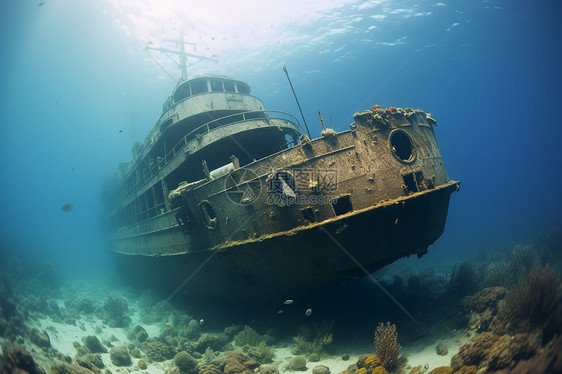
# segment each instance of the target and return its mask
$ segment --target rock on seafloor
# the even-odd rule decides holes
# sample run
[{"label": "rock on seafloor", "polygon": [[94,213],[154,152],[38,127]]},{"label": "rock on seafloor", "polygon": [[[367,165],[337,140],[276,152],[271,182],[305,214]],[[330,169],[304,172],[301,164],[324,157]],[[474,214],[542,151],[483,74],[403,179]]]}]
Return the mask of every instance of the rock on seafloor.
[{"label": "rock on seafloor", "polygon": [[447,346],[443,343],[441,343],[437,345],[435,349],[437,354],[443,356],[448,354],[448,350]]},{"label": "rock on seafloor", "polygon": [[127,366],[131,365],[132,361],[131,362],[131,357],[125,347],[115,347],[110,350],[110,357],[113,364],[117,366]]},{"label": "rock on seafloor", "polygon": [[2,350],[3,353],[0,357],[0,373],[17,373],[40,374],[45,374],[44,370],[36,364],[30,353],[24,348],[18,345],[10,345],[3,343]]},{"label": "rock on seafloor", "polygon": [[312,374],[329,374],[331,373],[330,368],[324,365],[316,365],[312,370]]}]

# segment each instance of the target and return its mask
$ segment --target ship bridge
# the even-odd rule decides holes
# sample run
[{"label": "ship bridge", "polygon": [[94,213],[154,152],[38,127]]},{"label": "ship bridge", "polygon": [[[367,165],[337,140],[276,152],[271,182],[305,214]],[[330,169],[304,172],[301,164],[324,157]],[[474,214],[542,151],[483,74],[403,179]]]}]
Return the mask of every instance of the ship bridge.
[{"label": "ship bridge", "polygon": [[230,156],[234,155],[239,158],[242,165],[267,156],[285,148],[289,144],[295,144],[300,133],[298,122],[293,116],[282,112],[265,110],[263,102],[258,98],[250,94],[251,90],[249,85],[241,81],[223,76],[203,75],[179,83],[163,105],[163,113],[153,129],[151,137],[151,156],[153,160],[162,159],[166,163],[181,150],[189,157],[193,157],[196,165],[205,160],[211,169],[220,167],[229,162]]},{"label": "ship bridge", "polygon": [[207,75],[198,77],[179,83],[163,105],[163,112],[153,131],[161,136],[165,135],[169,143],[179,139],[174,133],[185,134],[210,121],[245,111],[264,111],[263,102],[250,94],[250,86],[245,83],[231,78]]}]

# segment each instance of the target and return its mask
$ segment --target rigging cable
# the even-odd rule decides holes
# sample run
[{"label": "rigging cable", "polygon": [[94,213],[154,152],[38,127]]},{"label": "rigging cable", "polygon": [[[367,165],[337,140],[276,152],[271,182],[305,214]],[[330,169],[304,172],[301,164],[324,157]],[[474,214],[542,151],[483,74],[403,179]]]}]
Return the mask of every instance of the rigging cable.
[{"label": "rigging cable", "polygon": [[160,64],[149,52],[145,50],[145,53],[161,68],[175,83],[176,81],[176,79]]}]

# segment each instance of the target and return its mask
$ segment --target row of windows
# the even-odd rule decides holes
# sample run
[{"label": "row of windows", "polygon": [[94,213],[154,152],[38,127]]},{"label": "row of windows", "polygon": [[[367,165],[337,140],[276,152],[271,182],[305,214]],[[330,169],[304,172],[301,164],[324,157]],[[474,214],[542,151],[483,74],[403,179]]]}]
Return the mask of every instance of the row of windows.
[{"label": "row of windows", "polygon": [[159,181],[158,183],[130,203],[110,219],[109,225],[113,227],[121,227],[137,223],[164,213],[166,208],[165,205],[163,192],[161,183]]},{"label": "row of windows", "polygon": [[172,97],[168,98],[163,107],[163,112],[170,108],[174,104],[188,97],[199,94],[209,92],[227,92],[249,94],[250,92],[250,87],[246,84],[242,82],[238,82],[219,79],[212,79],[203,78],[190,81],[187,81],[178,86]]}]

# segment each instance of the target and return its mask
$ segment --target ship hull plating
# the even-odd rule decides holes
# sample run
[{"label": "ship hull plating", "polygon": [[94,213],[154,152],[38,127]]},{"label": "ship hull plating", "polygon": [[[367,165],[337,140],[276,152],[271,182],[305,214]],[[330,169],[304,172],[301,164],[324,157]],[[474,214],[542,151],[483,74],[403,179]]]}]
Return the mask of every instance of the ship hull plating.
[{"label": "ship hull plating", "polygon": [[417,193],[346,214],[327,221],[276,234],[266,239],[237,242],[219,249],[179,255],[159,256],[146,256],[115,253],[116,258],[127,275],[141,284],[156,286],[166,292],[219,300],[269,300],[295,296],[338,281],[355,280],[403,257],[416,254],[423,255],[427,249],[443,232],[447,216],[450,194],[458,189],[459,182],[450,182],[434,189]]},{"label": "ship hull plating", "polygon": [[[247,153],[247,162],[242,162],[220,143],[210,151],[188,152],[190,142],[175,152],[171,161],[150,175],[152,179],[126,198],[142,197],[139,206],[129,212],[150,216],[108,231],[109,246],[127,275],[135,278],[137,282],[158,286],[171,295],[179,293],[217,300],[264,299],[293,297],[336,281],[359,278],[405,256],[424,254],[444,230],[451,193],[458,190],[460,182],[449,180],[434,132],[435,119],[420,110],[389,108],[385,110],[375,106],[368,110],[354,115],[354,121],[349,130],[340,132],[324,130],[321,137],[313,140],[305,138],[293,146],[260,158],[252,156],[252,150],[266,151],[267,145],[260,137],[250,138],[246,130],[226,137],[242,147],[231,152]],[[180,182],[184,171],[201,163],[198,154],[204,153],[204,177]],[[154,186],[171,186],[160,209],[143,210],[159,202]],[[244,121],[209,130],[205,135],[209,137],[223,130],[236,128],[248,124]],[[279,134],[291,129],[288,122],[270,122]],[[192,141],[203,141],[204,136]],[[207,165],[216,165],[212,171]]]}]

